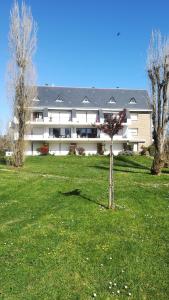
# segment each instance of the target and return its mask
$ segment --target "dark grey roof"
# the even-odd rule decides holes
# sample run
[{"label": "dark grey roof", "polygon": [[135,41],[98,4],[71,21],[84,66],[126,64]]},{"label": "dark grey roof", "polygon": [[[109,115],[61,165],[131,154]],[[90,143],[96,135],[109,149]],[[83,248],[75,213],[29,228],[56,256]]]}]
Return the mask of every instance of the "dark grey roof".
[{"label": "dark grey roof", "polygon": [[[89,88],[60,87],[42,86],[38,86],[38,97],[40,101],[34,101],[34,106],[64,108],[64,107],[77,108],[105,108],[123,109],[123,108],[140,110],[138,109],[150,109],[149,102],[149,98],[148,94],[146,90],[141,90],[119,89],[111,89]],[[134,104],[130,104],[130,101],[133,97],[137,102]],[[116,102],[114,103],[109,103],[109,99],[112,102]],[[84,99],[89,101],[83,101]],[[112,101],[113,98],[116,101]]]}]

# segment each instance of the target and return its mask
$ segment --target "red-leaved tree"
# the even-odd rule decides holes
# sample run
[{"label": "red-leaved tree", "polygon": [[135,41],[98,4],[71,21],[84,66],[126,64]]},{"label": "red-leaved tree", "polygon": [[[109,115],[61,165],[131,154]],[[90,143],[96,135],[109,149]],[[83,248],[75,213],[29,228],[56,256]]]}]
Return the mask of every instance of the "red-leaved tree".
[{"label": "red-leaved tree", "polygon": [[113,139],[114,135],[118,134],[118,133],[122,128],[123,130],[123,125],[126,121],[127,116],[127,112],[125,108],[124,110],[119,112],[118,114],[114,114],[108,115],[104,123],[96,126],[99,129],[103,132],[107,134],[108,134],[111,139],[110,148],[110,159],[109,178],[109,195],[108,208],[116,209],[115,208],[114,189],[114,185],[113,166]]}]

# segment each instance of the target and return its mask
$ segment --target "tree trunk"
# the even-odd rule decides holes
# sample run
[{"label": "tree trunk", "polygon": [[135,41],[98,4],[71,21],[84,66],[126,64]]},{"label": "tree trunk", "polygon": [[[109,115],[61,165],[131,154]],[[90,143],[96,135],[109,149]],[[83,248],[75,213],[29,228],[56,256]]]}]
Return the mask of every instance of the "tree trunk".
[{"label": "tree trunk", "polygon": [[18,139],[15,144],[14,149],[14,166],[17,167],[22,167],[24,163],[24,141],[20,139]]},{"label": "tree trunk", "polygon": [[113,168],[113,158],[112,143],[113,143],[111,138],[110,151],[110,161],[109,176],[109,199],[108,208],[111,209],[109,208],[115,209],[114,196],[114,183]]},{"label": "tree trunk", "polygon": [[22,67],[20,71],[21,73],[19,79],[18,85],[16,87],[16,96],[15,94],[16,100],[16,105],[18,105],[17,109],[18,127],[18,139],[15,144],[14,149],[14,165],[15,167],[19,167],[23,166],[24,162],[24,139],[26,124],[26,113],[27,109],[26,105],[27,101],[26,102],[25,87],[25,69],[23,68]]},{"label": "tree trunk", "polygon": [[164,166],[163,154],[161,152],[157,151],[156,150],[155,154],[151,169],[151,174],[154,175],[160,175],[162,167]]}]

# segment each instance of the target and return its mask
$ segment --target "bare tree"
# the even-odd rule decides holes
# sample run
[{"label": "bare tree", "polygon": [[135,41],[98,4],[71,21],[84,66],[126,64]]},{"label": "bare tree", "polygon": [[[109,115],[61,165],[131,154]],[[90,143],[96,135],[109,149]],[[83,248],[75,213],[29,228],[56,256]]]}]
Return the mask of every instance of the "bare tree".
[{"label": "bare tree", "polygon": [[152,110],[153,132],[153,136],[155,148],[155,153],[153,163],[151,169],[151,173],[154,175],[159,175],[164,164],[164,148],[166,136],[167,128],[167,124],[169,120],[169,39],[163,37],[159,31],[153,31],[152,34],[149,47],[147,64],[148,76],[150,80],[151,86],[151,91],[152,95],[151,98]]},{"label": "bare tree", "polygon": [[127,115],[126,113],[126,109],[123,109],[125,110],[119,112],[118,114],[110,115],[106,118],[105,123],[104,123],[100,125],[96,125],[96,127],[105,133],[108,134],[111,139],[110,147],[110,151],[109,176],[109,195],[108,208],[116,209],[115,208],[114,188],[113,163],[113,139],[114,135],[118,134],[118,133],[123,127],[123,123],[125,123]]},{"label": "bare tree", "polygon": [[164,167],[165,167],[169,168],[169,139],[168,136],[165,142],[164,150],[165,160]]},{"label": "bare tree", "polygon": [[31,10],[23,1],[21,7],[19,7],[18,3],[19,2],[15,1],[10,13],[10,21],[9,44],[10,48],[11,58],[9,65],[8,71],[10,78],[10,82],[9,86],[13,105],[13,113],[17,120],[17,137],[14,143],[13,151],[14,153],[14,165],[17,167],[22,166],[24,162],[24,137],[27,130],[30,117],[30,109],[32,102],[33,98],[35,98],[37,92],[35,82],[35,70],[32,59],[36,49],[36,37],[37,27],[34,21],[31,12]]}]

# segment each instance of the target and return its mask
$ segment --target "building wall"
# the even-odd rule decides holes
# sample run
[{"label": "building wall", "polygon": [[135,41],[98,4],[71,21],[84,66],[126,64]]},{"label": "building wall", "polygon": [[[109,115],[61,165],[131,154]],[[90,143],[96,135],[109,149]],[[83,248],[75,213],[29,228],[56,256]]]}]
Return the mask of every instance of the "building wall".
[{"label": "building wall", "polygon": [[[81,124],[86,128],[91,127],[87,124],[85,125],[83,124],[87,122],[93,124],[98,116],[98,111],[82,110],[76,111],[76,118],[75,123],[78,122],[73,129],[70,123],[66,126],[67,122],[70,122],[71,112],[69,111],[61,111],[54,110],[50,111],[52,118],[51,124],[37,124],[32,128],[27,139],[28,139],[26,147],[26,155],[32,155],[32,150],[34,155],[38,155],[37,149],[42,145],[44,139],[49,145],[49,150],[50,154],[59,155],[68,155],[70,142],[65,140],[62,142],[56,141],[48,142],[49,134],[49,128],[61,128],[61,135],[65,136],[65,126],[68,128],[71,128],[72,135],[71,134],[72,139],[77,138],[76,128]],[[115,138],[117,140],[113,144],[113,151],[114,155],[116,155],[123,150],[123,139],[124,137],[124,144],[126,139],[130,141],[134,147],[134,152],[140,151],[142,145],[149,146],[152,142],[151,114],[147,112],[130,112],[130,116],[122,131],[118,133]],[[89,141],[85,142],[82,138],[78,141],[76,141],[78,147],[84,147],[86,155],[91,154],[97,154],[97,142]],[[101,131],[100,137],[105,140],[105,154],[109,154],[109,137]],[[131,132],[131,136],[127,134],[132,129],[138,129],[138,133],[137,136],[134,136],[134,130]],[[52,124],[53,119],[57,124]],[[34,141],[29,141],[33,137]],[[100,143],[104,143],[101,140]],[[62,123],[62,125],[59,124]]]},{"label": "building wall", "polygon": [[83,143],[79,143],[78,145],[77,143],[77,147],[83,147],[85,150],[85,155],[87,155],[92,154],[90,155],[94,154],[97,154],[97,144],[95,143],[85,143],[87,144]]},{"label": "building wall", "polygon": [[[49,143],[49,153],[53,155],[68,155],[69,151],[70,144],[66,143],[59,143],[51,142],[53,143]],[[77,147],[83,147],[85,150],[85,155],[92,155],[97,154],[97,143],[79,143],[81,142],[77,143]],[[37,150],[42,144],[43,146],[43,142],[33,142],[33,147],[31,142],[27,142],[26,145],[25,154],[28,155],[32,155],[32,150],[33,149],[33,154],[34,155],[39,155],[39,153]],[[113,143],[113,154],[116,155],[121,151],[123,150],[123,143]],[[105,145],[104,143],[104,154],[107,155],[109,154],[110,150],[110,143],[106,143]]]},{"label": "building wall", "polygon": [[57,124],[65,122],[66,123],[70,121],[71,119],[71,111],[68,111],[64,110],[66,111],[50,110],[48,113],[48,115],[49,119],[53,121],[59,123]]},{"label": "building wall", "polygon": [[49,153],[55,155],[67,155],[69,151],[69,144],[67,143],[59,143],[51,142],[53,143],[49,143]]},{"label": "building wall", "polygon": [[32,154],[32,146],[31,142],[27,141],[25,144],[25,154],[29,156],[33,155]]},{"label": "building wall", "polygon": [[[113,153],[115,156],[118,155],[119,152],[123,150],[123,143],[113,143]],[[106,155],[108,155],[110,152],[110,144],[106,143],[104,147],[105,152],[103,153]]]},{"label": "building wall", "polygon": [[137,138],[140,139],[145,140],[145,143],[139,143],[138,147],[138,151],[140,151],[142,145],[147,146],[149,146],[152,142],[152,126],[151,117],[151,113],[138,113],[138,118],[137,120],[133,120],[131,121],[131,125],[128,126],[128,128],[138,128],[138,134]]}]

